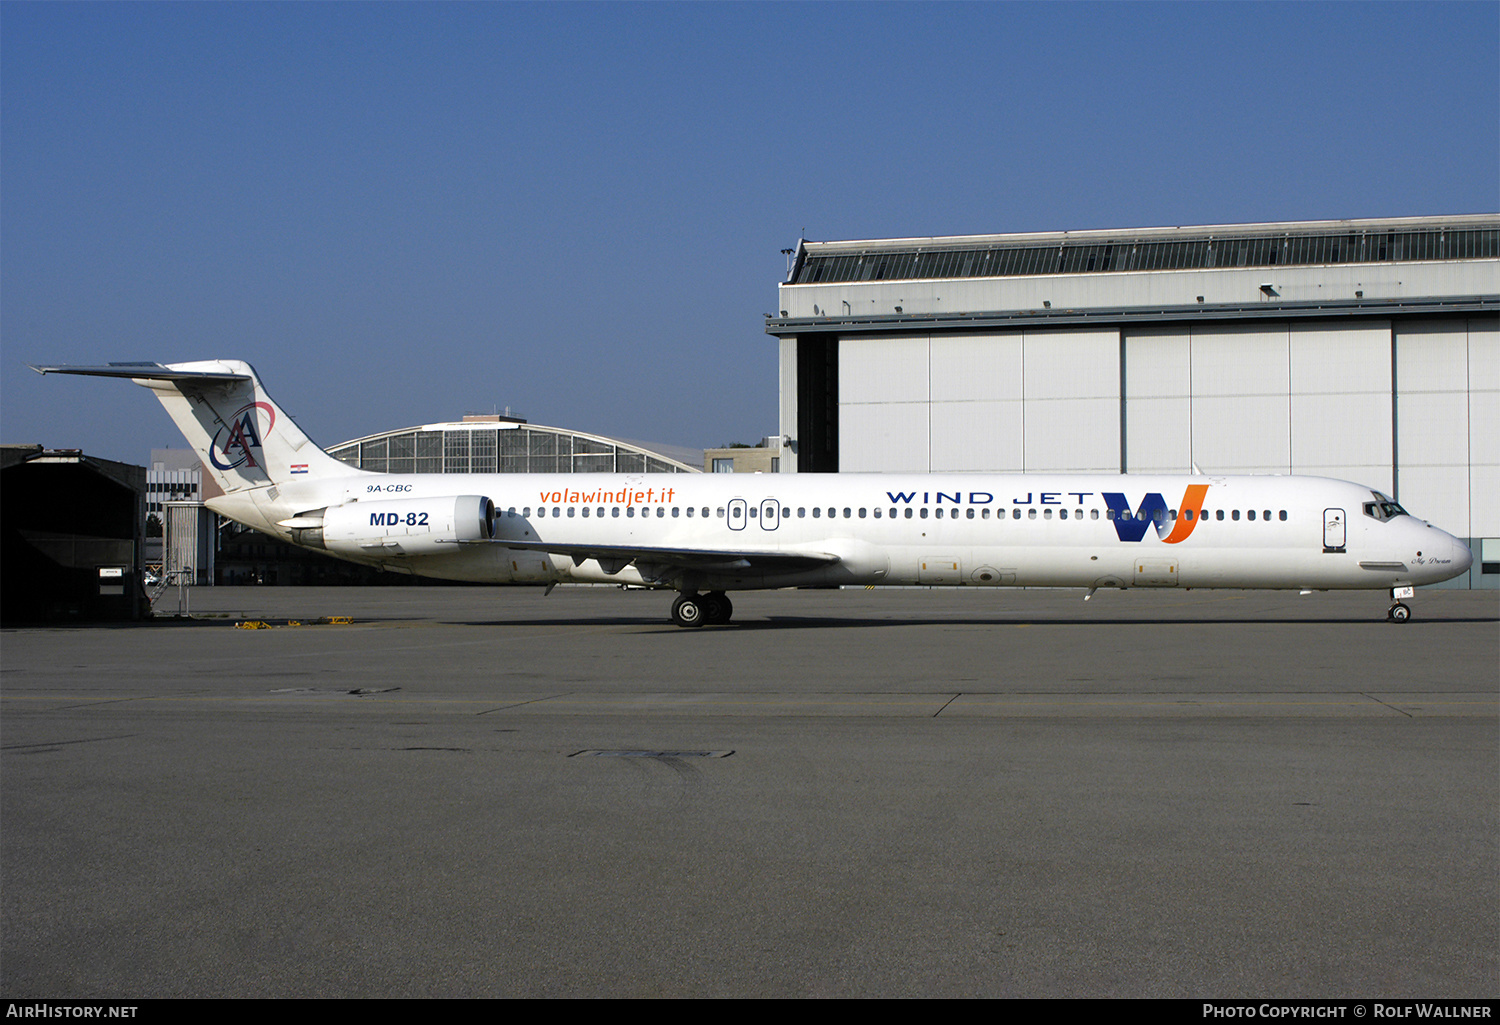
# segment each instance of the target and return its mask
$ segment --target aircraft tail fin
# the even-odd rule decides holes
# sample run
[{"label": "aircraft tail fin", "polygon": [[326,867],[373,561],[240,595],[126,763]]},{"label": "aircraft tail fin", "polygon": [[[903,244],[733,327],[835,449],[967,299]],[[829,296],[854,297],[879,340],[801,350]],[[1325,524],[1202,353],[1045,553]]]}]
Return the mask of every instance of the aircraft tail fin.
[{"label": "aircraft tail fin", "polygon": [[113,363],[103,366],[32,366],[39,372],[127,378],[153,391],[202,461],[205,468],[226,494],[299,480],[358,475],[361,471],[333,458],[314,444],[268,395],[252,367],[241,360],[218,360],[165,365],[154,363]]}]

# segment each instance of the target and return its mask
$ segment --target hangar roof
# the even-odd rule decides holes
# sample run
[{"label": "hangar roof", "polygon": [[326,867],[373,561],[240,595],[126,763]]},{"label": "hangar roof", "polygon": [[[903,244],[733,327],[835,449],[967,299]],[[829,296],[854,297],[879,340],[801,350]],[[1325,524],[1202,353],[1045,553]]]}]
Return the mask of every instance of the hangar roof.
[{"label": "hangar roof", "polygon": [[994,277],[1158,270],[1214,269],[1500,258],[1500,214],[1436,217],[1296,222],[824,242],[800,241],[786,284],[803,284]]}]

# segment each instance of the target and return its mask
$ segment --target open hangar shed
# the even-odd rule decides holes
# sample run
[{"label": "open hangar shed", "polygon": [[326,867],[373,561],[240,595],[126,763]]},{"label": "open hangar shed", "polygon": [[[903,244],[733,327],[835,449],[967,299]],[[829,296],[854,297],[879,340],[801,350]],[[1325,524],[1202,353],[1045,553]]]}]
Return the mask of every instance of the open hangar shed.
[{"label": "open hangar shed", "polygon": [[780,340],[780,425],[790,443],[780,466],[784,472],[1068,472],[1302,474],[1353,480],[1390,494],[1416,514],[1469,541],[1477,562],[1453,587],[1500,587],[1500,215],[1480,215],[798,243],[766,331]]}]

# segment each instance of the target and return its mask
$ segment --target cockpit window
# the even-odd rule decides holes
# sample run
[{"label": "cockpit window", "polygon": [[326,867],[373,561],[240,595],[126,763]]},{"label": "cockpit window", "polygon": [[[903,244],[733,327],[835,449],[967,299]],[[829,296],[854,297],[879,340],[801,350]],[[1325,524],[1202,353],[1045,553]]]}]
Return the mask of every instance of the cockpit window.
[{"label": "cockpit window", "polygon": [[1364,503],[1363,509],[1364,514],[1382,522],[1388,521],[1397,517],[1409,515],[1401,506],[1390,497],[1379,492],[1371,491],[1376,501]]}]

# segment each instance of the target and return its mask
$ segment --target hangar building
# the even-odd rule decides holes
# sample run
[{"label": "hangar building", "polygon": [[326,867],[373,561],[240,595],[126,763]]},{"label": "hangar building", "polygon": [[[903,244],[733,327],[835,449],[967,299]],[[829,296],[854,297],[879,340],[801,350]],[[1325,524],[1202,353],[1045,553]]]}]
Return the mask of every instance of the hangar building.
[{"label": "hangar building", "polygon": [[6,569],[0,584],[0,623],[140,619],[149,609],[139,575],[146,477],[145,468],[90,456],[77,449],[48,450],[39,445],[0,445],[0,557]]},{"label": "hangar building", "polygon": [[1481,215],[798,243],[767,332],[780,340],[780,429],[790,440],[780,464],[786,472],[1109,472],[1297,473],[1353,480],[1391,494],[1416,514],[1469,541],[1477,563],[1455,586],[1500,586],[1500,215]]}]

